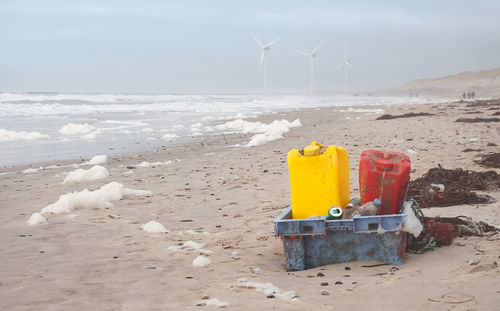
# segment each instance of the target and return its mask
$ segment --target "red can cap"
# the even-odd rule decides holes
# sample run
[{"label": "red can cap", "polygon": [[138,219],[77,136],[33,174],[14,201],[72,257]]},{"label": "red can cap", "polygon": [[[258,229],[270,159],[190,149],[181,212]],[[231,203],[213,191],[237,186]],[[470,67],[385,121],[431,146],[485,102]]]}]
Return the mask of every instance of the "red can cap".
[{"label": "red can cap", "polygon": [[393,168],[394,163],[388,160],[385,160],[381,159],[376,162],[376,167],[381,170],[389,170]]}]

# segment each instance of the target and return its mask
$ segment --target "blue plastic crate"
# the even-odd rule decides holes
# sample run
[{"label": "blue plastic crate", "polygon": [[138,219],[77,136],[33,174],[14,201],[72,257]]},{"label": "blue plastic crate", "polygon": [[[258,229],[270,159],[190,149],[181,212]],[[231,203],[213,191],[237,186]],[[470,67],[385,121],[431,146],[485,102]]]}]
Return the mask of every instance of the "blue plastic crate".
[{"label": "blue plastic crate", "polygon": [[350,261],[367,260],[379,260],[387,264],[398,265],[402,264],[404,258],[406,243],[405,233],[401,231],[405,214],[356,217],[346,220],[327,220],[325,216],[314,219],[292,219],[292,210],[290,206],[274,220],[276,236],[282,237],[285,251],[287,271],[302,270],[325,265]]}]

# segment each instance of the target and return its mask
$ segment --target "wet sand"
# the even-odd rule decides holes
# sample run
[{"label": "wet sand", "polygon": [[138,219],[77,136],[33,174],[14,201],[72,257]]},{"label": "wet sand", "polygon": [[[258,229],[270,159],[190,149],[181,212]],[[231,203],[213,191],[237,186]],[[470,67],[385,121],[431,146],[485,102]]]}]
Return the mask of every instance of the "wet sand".
[{"label": "wet sand", "polygon": [[[268,123],[276,119],[301,120],[303,126],[287,133],[285,138],[257,147],[229,147],[249,141],[250,135],[218,135],[180,146],[165,147],[149,152],[108,157],[109,177],[103,180],[69,185],[61,183],[70,168],[48,169],[29,174],[18,172],[29,167],[14,167],[2,171],[10,174],[0,175],[0,232],[3,241],[0,251],[0,310],[209,310],[216,306],[195,306],[205,296],[230,303],[226,309],[243,310],[267,309],[290,310],[340,310],[350,308],[358,310],[495,310],[500,303],[500,270],[498,266],[500,241],[498,236],[457,238],[452,246],[438,248],[422,255],[408,254],[404,264],[396,268],[391,266],[361,267],[379,262],[373,261],[342,263],[299,272],[286,272],[282,243],[274,237],[273,219],[289,204],[290,197],[286,156],[290,149],[303,147],[313,141],[344,146],[349,151],[350,163],[351,197],[359,197],[357,169],[361,152],[370,148],[409,153],[412,163],[412,178],[419,177],[429,169],[440,164],[447,168],[461,168],[480,171],[487,170],[473,162],[481,155],[498,150],[500,143],[500,123],[459,123],[455,119],[477,117],[490,118],[495,111],[486,106],[467,107],[467,103],[375,107],[394,115],[425,112],[435,115],[377,121],[371,106],[364,110],[333,107],[286,112],[262,116],[258,120]],[[48,224],[29,226],[25,223],[31,214],[56,201],[61,194],[86,188],[93,190],[111,181],[118,181],[128,188],[152,190],[153,196],[117,200],[111,208],[74,210],[71,214],[49,215]],[[497,201],[490,204],[424,209],[426,215],[454,216],[465,215],[499,226],[499,192],[487,192]],[[250,282],[271,283],[284,291],[295,291],[296,299],[267,298],[267,294],[237,285],[238,278],[248,278]],[[192,262],[199,254],[198,250],[187,248],[177,251],[168,248],[190,240],[204,244],[203,249],[214,252],[208,256],[212,263],[205,267],[193,267]],[[154,234],[139,230],[140,226],[151,220],[157,220],[170,230],[168,234]],[[137,167],[137,163],[173,160],[171,164],[154,167]],[[73,163],[77,161],[38,164],[31,167]],[[463,152],[466,147],[483,151]]]}]

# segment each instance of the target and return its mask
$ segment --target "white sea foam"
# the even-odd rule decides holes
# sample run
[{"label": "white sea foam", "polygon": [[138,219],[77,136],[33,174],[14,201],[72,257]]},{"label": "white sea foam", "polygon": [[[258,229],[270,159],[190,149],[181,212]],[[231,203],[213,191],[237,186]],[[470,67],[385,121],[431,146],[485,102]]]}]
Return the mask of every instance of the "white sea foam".
[{"label": "white sea foam", "polygon": [[59,133],[65,135],[69,135],[84,134],[89,133],[96,130],[96,128],[88,123],[80,124],[78,124],[70,123],[60,128]]},{"label": "white sea foam", "polygon": [[100,133],[101,135],[101,131],[100,130],[96,130],[81,136],[82,139],[91,140],[97,139],[96,138]]},{"label": "white sea foam", "polygon": [[143,129],[137,131],[137,133],[147,133],[154,132],[154,130],[152,128],[148,127],[147,128],[143,128]]},{"label": "white sea foam", "polygon": [[44,168],[45,167],[41,167],[37,168],[29,168],[22,171],[22,173],[28,174],[33,173],[35,173],[39,171],[39,170],[43,170]]},{"label": "white sea foam", "polygon": [[245,121],[241,119],[236,120],[230,121],[216,126],[217,129],[221,130],[238,132],[243,133],[256,133],[246,145],[248,147],[262,145],[268,142],[283,138],[283,135],[288,132],[291,128],[303,126],[298,118],[292,122],[283,119],[281,120],[274,120],[271,124],[266,124],[259,122],[253,122]]},{"label": "white sea foam", "polygon": [[240,278],[236,283],[236,287],[252,289],[256,290],[257,292],[261,292],[268,296],[272,295],[283,300],[290,301],[298,301],[297,296],[294,291],[283,291],[279,288],[275,286],[271,283],[261,283],[249,281],[247,278]]},{"label": "white sea foam", "polygon": [[174,139],[179,137],[178,135],[169,133],[167,133],[163,135],[162,138],[163,139],[169,141],[170,141]]},{"label": "white sea foam", "polygon": [[29,141],[41,139],[50,137],[49,136],[49,135],[42,134],[38,132],[13,131],[8,130],[1,128],[0,129],[0,142],[12,141],[21,140]]},{"label": "white sea foam", "polygon": [[114,181],[103,186],[96,190],[92,191],[85,189],[79,192],[73,192],[61,195],[57,201],[47,206],[41,210],[40,214],[47,214],[51,213],[56,214],[71,212],[73,209],[88,208],[108,208],[113,207],[112,202],[120,200],[124,197],[134,196],[143,196],[152,195],[151,191],[141,190],[135,190],[126,188],[120,183]]},{"label": "white sea foam", "polygon": [[216,298],[212,298],[210,299],[202,300],[198,301],[196,305],[199,306],[215,306],[220,308],[224,308],[230,305],[229,304],[229,303],[225,301],[220,301],[220,300]]},{"label": "white sea foam", "polygon": [[211,263],[210,259],[204,256],[200,255],[201,256],[198,256],[193,260],[192,265],[196,267],[204,267],[210,264]]},{"label": "white sea foam", "polygon": [[187,247],[191,248],[195,250],[197,250],[201,249],[204,245],[205,244],[198,243],[190,240],[188,241],[183,243],[183,247]]},{"label": "white sea foam", "polygon": [[152,220],[147,223],[141,226],[141,229],[147,232],[154,233],[167,233],[170,231],[166,229],[165,226],[158,222],[153,220]]},{"label": "white sea foam", "polygon": [[105,155],[96,155],[90,160],[85,164],[92,165],[104,164],[107,163],[107,156]]},{"label": "white sea foam", "polygon": [[87,170],[83,169],[77,169],[73,171],[69,172],[65,179],[64,178],[63,184],[70,183],[77,183],[82,182],[93,181],[102,179],[107,178],[109,174],[108,170],[104,167],[100,165],[96,165],[91,167],[91,168]]},{"label": "white sea foam", "polygon": [[48,220],[39,213],[40,212],[36,212],[32,214],[28,221],[27,220],[28,225],[37,225],[48,222],[46,221]]},{"label": "white sea foam", "polygon": [[150,162],[144,161],[136,165],[136,167],[150,167],[157,166],[168,165],[172,163],[172,161],[171,160],[167,160],[169,161],[161,162],[162,161]]}]

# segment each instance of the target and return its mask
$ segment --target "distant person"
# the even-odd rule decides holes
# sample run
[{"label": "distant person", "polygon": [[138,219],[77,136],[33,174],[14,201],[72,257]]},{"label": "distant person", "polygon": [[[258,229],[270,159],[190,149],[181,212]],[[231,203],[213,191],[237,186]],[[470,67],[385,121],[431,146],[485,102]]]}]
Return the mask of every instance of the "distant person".
[{"label": "distant person", "polygon": [[471,94],[473,100],[475,97],[475,93],[473,90]]},{"label": "distant person", "polygon": [[464,91],[462,95],[464,101],[466,98],[466,94]]},{"label": "distant person", "polygon": [[467,99],[470,99],[471,97],[471,93],[469,92],[467,92]]}]

